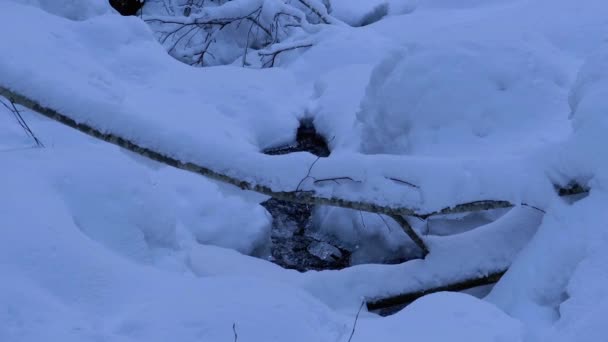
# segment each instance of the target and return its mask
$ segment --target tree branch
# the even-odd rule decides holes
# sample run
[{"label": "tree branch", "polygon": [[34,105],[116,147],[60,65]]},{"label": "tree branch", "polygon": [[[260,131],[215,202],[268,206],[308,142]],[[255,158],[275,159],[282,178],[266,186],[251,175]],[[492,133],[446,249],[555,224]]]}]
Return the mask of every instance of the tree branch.
[{"label": "tree branch", "polygon": [[[197,174],[239,187],[244,190],[254,191],[281,200],[312,205],[325,205],[387,215],[397,220],[407,233],[420,247],[424,243],[415,240],[415,232],[403,224],[403,216],[411,216],[425,219],[431,216],[470,212],[513,207],[512,203],[505,201],[486,200],[460,204],[429,213],[421,213],[414,209],[407,207],[395,207],[379,205],[373,202],[355,201],[337,197],[320,197],[313,191],[276,191],[268,186],[256,184],[215,171],[208,167],[203,166],[188,162],[184,162],[150,149],[141,146],[130,140],[114,134],[103,132],[87,124],[77,122],[68,116],[50,108],[44,107],[37,102],[25,96],[0,86],[0,95],[7,98],[14,103],[30,109],[55,121],[96,138],[118,146],[145,157],[170,166]],[[571,195],[584,193],[588,190],[578,185],[563,191],[558,190],[560,194]]]},{"label": "tree branch", "polygon": [[421,249],[423,254],[423,259],[429,252],[428,248],[423,240],[414,230],[406,219],[400,215],[390,215],[390,217],[394,219],[402,228],[403,230],[417,246]]},{"label": "tree branch", "polygon": [[320,19],[322,23],[327,24],[331,24],[332,20],[321,12],[317,7],[309,2],[309,0],[298,0],[300,3],[306,7]]},{"label": "tree branch", "polygon": [[499,281],[506,271],[505,269],[477,277],[455,281],[451,283],[441,285],[417,291],[404,293],[379,299],[367,299],[367,306],[368,310],[380,310],[392,307],[410,304],[417,299],[428,294],[445,291],[461,291],[475,287],[495,283]]}]

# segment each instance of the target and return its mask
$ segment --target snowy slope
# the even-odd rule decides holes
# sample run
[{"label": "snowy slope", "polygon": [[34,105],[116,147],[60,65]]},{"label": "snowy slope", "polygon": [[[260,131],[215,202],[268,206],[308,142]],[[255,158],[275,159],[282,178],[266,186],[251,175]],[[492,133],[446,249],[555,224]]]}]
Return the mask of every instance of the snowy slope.
[{"label": "snowy slope", "polygon": [[[43,105],[61,110],[81,122],[124,136],[144,147],[151,148],[178,159],[209,167],[213,170],[269,187],[276,191],[294,191],[314,160],[312,155],[303,154],[275,157],[262,154],[260,150],[289,140],[297,126],[297,118],[305,115],[311,91],[308,83],[301,84],[294,74],[285,69],[263,70],[246,70],[234,67],[192,70],[167,56],[153,39],[144,24],[133,18],[125,19],[115,16],[100,16],[85,22],[73,22],[10,3],[3,3],[5,18],[0,22],[7,28],[18,29],[22,34],[8,38],[4,45],[13,46],[0,57],[0,71],[5,77],[5,86],[37,99]],[[552,196],[551,187],[542,170],[532,168],[524,161],[510,158],[494,160],[495,165],[487,165],[485,158],[476,157],[464,160],[426,158],[404,159],[381,155],[365,155],[356,149],[344,151],[316,165],[313,176],[320,179],[346,175],[360,183],[334,187],[309,181],[302,184],[304,190],[314,189],[319,195],[376,202],[394,206],[406,205],[423,212],[433,211],[456,203],[502,197],[515,203],[523,200],[543,207]],[[23,15],[48,22],[48,30],[42,33],[15,20],[14,11],[23,11]],[[397,186],[389,178],[405,179],[419,186],[419,191]],[[313,55],[309,67],[315,69],[320,61]],[[429,182],[428,173],[431,168],[438,174]],[[66,55],[60,46],[68,46],[71,52]],[[333,34],[340,35],[345,29],[338,28]],[[338,57],[333,64],[343,64]],[[516,174],[529,174],[525,179]]]},{"label": "snowy slope", "polygon": [[[301,117],[310,116],[324,136],[332,137],[333,156],[315,165],[314,177],[348,176],[362,182],[340,186],[303,184],[323,195],[409,206],[426,211],[477,199],[503,199],[542,207],[546,214],[527,207],[515,208],[495,222],[454,236],[428,237],[431,253],[426,260],[394,265],[361,265],[340,271],[298,273],[243,254],[265,257],[268,248],[270,218],[253,197],[193,175],[165,167],[71,131],[27,111],[24,116],[47,147],[35,149],[6,109],[0,106],[0,275],[0,341],[227,341],[237,339],[251,341],[348,341],[360,300],[465,278],[478,267],[494,272],[514,265],[484,301],[464,294],[439,293],[425,297],[387,319],[363,312],[352,341],[400,341],[413,338],[428,341],[602,341],[606,333],[602,318],[608,312],[605,264],[608,159],[606,155],[608,68],[605,40],[608,33],[607,6],[602,0],[568,1],[388,1],[387,17],[363,28],[326,27],[314,36],[315,46],[272,70],[253,70],[234,67],[192,69],[168,57],[147,26],[135,18],[122,18],[98,1],[0,1],[0,29],[12,33],[0,39],[0,85],[18,91],[76,119],[185,161],[192,161],[279,190],[294,190],[315,158],[305,152],[281,157],[264,156],[259,150],[290,141]],[[552,183],[565,183],[573,179],[593,188],[589,196],[571,205],[555,196]],[[354,224],[331,218],[349,215],[330,210],[316,214],[323,230],[348,236]],[[373,4],[336,2],[335,16],[358,24]],[[396,187],[387,177],[405,178],[421,188]]]}]

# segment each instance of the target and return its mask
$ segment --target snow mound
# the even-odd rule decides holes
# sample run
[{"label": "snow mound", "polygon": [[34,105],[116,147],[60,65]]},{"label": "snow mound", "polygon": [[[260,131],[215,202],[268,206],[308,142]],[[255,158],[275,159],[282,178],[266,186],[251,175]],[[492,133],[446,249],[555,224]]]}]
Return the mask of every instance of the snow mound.
[{"label": "snow mound", "polygon": [[567,340],[596,341],[605,331],[605,327],[594,318],[607,313],[606,301],[608,294],[605,290],[607,275],[600,265],[604,265],[606,261],[605,247],[608,242],[606,227],[608,216],[604,209],[608,199],[606,192],[608,161],[603,150],[607,143],[605,132],[608,127],[606,118],[608,86],[607,62],[606,53],[598,53],[590,57],[582,66],[570,94],[572,113],[573,134],[550,157],[557,173],[570,179],[576,179],[592,188],[588,196],[572,204],[557,199],[547,211],[539,231],[512,265],[509,271],[496,286],[488,298],[511,315],[535,327],[531,333],[544,340]]},{"label": "snow mound", "polygon": [[15,2],[34,6],[42,9],[52,14],[74,20],[84,20],[96,16],[112,12],[108,1],[103,0],[8,0]]},{"label": "snow mound", "polygon": [[564,76],[552,61],[545,58],[531,46],[490,46],[472,43],[461,43],[438,46],[415,46],[390,56],[374,70],[360,111],[357,117],[362,131],[361,150],[367,153],[470,155],[489,153],[523,153],[534,147],[561,138],[568,132],[567,115],[564,103]]},{"label": "snow mound", "polygon": [[333,0],[331,3],[332,15],[348,24],[352,26],[364,26],[379,20],[384,16],[388,14],[389,2],[385,0],[352,1],[352,0]]}]

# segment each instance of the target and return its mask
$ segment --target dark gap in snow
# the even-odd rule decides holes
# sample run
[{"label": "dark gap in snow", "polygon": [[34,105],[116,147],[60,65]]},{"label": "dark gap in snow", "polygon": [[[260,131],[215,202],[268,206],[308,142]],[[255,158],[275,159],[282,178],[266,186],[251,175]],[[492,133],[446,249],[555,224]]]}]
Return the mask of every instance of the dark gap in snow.
[{"label": "dark gap in snow", "polygon": [[[462,293],[468,294],[477,298],[482,299],[488,295],[492,290],[497,283],[486,284],[472,287],[459,291]],[[414,302],[412,301],[407,303],[393,306],[373,311],[382,316],[388,316],[396,313],[400,311],[404,308]]]},{"label": "dark gap in snow", "polygon": [[[314,234],[311,228],[311,217],[314,206],[289,202],[272,198],[262,203],[273,217],[271,236],[272,243],[271,250],[271,261],[285,268],[301,271],[313,270],[340,269],[350,265],[350,251],[336,244],[336,242]],[[330,152],[326,139],[317,132],[311,119],[304,119],[300,123],[294,142],[290,144],[264,150],[263,152],[270,155],[280,155],[298,152],[309,152],[320,157],[328,157]]]},{"label": "dark gap in snow", "polygon": [[138,11],[144,6],[145,0],[109,0],[110,5],[123,16],[132,16],[137,15]]},{"label": "dark gap in snow", "polygon": [[504,275],[505,271],[498,271],[478,278],[464,280],[453,283],[432,288],[423,289],[418,291],[409,292],[373,301],[368,301],[367,306],[368,310],[376,313],[382,316],[389,316],[401,310],[420,298],[433,293],[444,292],[459,292],[466,293],[481,298],[488,294],[499,280]]},{"label": "dark gap in snow", "polygon": [[564,187],[557,187],[556,190],[558,193],[559,197],[574,196],[578,199],[583,198],[587,196],[589,191],[589,188],[578,183],[571,183]]},{"label": "dark gap in snow", "polygon": [[300,125],[296,134],[296,140],[290,144],[282,146],[270,148],[263,151],[263,153],[270,155],[280,155],[298,152],[309,152],[320,157],[329,157],[330,152],[326,139],[317,132],[311,119],[304,119],[300,121]]},{"label": "dark gap in snow", "polygon": [[373,10],[365,15],[357,26],[362,27],[375,23],[381,20],[388,15],[389,6],[388,3],[382,3],[374,8]]},{"label": "dark gap in snow", "polygon": [[272,242],[271,249],[271,261],[285,268],[301,271],[316,270],[341,269],[350,265],[350,251],[336,245],[334,241],[326,241],[311,234],[311,216],[313,207],[309,205],[293,203],[271,198],[261,204],[270,212],[273,218],[271,237]]}]

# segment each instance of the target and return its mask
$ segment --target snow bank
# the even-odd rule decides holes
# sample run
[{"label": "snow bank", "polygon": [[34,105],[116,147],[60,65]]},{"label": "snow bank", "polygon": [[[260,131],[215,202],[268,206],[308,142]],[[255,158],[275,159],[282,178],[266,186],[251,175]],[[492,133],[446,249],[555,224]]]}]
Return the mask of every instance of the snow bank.
[{"label": "snow bank", "polygon": [[[302,274],[229,250],[197,243],[197,224],[215,232],[215,223],[224,228],[220,241],[210,241],[219,245],[229,237],[237,241],[247,241],[248,232],[256,230],[257,207],[245,206],[240,199],[223,197],[214,185],[203,179],[161,166],[95,141],[28,113],[23,114],[35,133],[44,138],[47,149],[2,151],[0,214],[4,228],[0,245],[0,273],[4,279],[0,289],[0,341],[33,342],[42,339],[80,342],[105,340],[111,342],[147,341],[162,342],[175,338],[185,342],[230,340],[234,339],[233,324],[240,339],[271,341],[327,341],[346,340],[350,334],[356,309],[362,296],[376,293],[390,281],[399,290],[410,273],[401,265],[385,267],[369,266],[345,272],[326,272]],[[376,341],[379,336],[388,341],[397,341],[413,333],[430,341],[443,341],[447,334],[457,338],[506,338],[517,342],[518,324],[482,301],[463,295],[439,294],[424,299],[398,315],[385,319],[362,313],[354,341]],[[250,220],[233,223],[239,227],[230,227],[226,211],[208,212],[203,209],[212,202],[217,202],[231,210],[230,215],[237,216],[241,213]],[[331,304],[348,316],[336,312],[326,305]],[[509,223],[502,227],[530,228]],[[444,327],[440,330],[423,328],[431,325]],[[227,246],[238,249],[239,243]],[[471,244],[463,242],[461,248]]]},{"label": "snow bank", "polygon": [[550,155],[556,171],[556,179],[573,178],[591,187],[590,195],[573,204],[557,201],[549,208],[538,233],[516,260],[509,271],[495,287],[488,299],[510,314],[528,323],[533,328],[533,332],[540,340],[569,340],[592,341],[601,340],[605,333],[605,328],[595,318],[606,314],[606,274],[599,265],[605,264],[606,256],[605,247],[608,242],[605,226],[608,219],[605,209],[608,198],[606,194],[606,177],[608,173],[608,159],[603,151],[608,142],[604,136],[608,125],[606,118],[606,96],[608,88],[606,69],[606,54],[600,53],[590,57],[582,67],[570,95],[574,132],[558,151]]},{"label": "snow bank", "polygon": [[13,2],[25,4],[40,8],[52,14],[74,20],[84,20],[96,16],[112,12],[108,1],[90,0],[21,0],[8,0]]},{"label": "snow bank", "polygon": [[586,60],[579,72],[569,97],[574,134],[554,157],[553,162],[556,171],[554,175],[555,179],[562,179],[569,178],[576,179],[583,184],[589,184],[595,189],[606,190],[608,185],[608,159],[602,149],[608,142],[604,135],[608,127],[608,118],[606,114],[608,103],[605,98],[608,94],[608,73],[606,69],[608,65],[608,53],[604,48]]},{"label": "snow bank", "polygon": [[[0,209],[3,220],[3,237],[0,243],[0,271],[3,277],[0,294],[0,337],[1,341],[30,342],[42,339],[69,341],[166,341],[174,337],[185,342],[192,342],[207,339],[217,341],[233,339],[232,325],[236,323],[236,328],[241,337],[267,341],[333,341],[346,330],[346,325],[322,304],[302,291],[261,280],[230,277],[197,279],[186,274],[162,272],[148,266],[138,265],[118,256],[83,234],[74,223],[70,212],[51,186],[37,177],[35,171],[23,167],[20,177],[9,177],[3,172],[0,182],[3,192]],[[33,208],[37,211],[37,216],[27,213]]]},{"label": "snow bank", "polygon": [[[174,256],[192,243],[210,244],[234,249],[245,254],[265,255],[269,246],[271,217],[260,205],[226,193],[215,184],[205,179],[157,164],[90,139],[29,113],[24,113],[24,117],[48,149],[29,149],[33,142],[22,131],[14,132],[15,126],[21,129],[15,122],[8,122],[0,128],[0,134],[4,143],[2,154],[3,165],[12,165],[2,170],[2,174],[6,179],[36,177],[28,174],[43,169],[45,173],[44,180],[66,207],[79,230],[90,238],[119,254],[144,264],[158,264],[169,256]],[[2,118],[10,118],[2,106],[0,113]],[[4,135],[7,130],[12,135]]]},{"label": "snow bank", "polygon": [[[47,120],[33,121],[48,149],[26,150],[32,142],[6,121],[1,121],[0,214],[3,229],[0,250],[0,308],[0,340],[29,342],[44,339],[68,341],[232,341],[234,323],[240,339],[271,341],[334,341],[347,339],[361,298],[386,296],[421,289],[505,269],[515,262],[485,302],[460,294],[436,294],[422,299],[393,317],[379,318],[363,313],[354,341],[399,340],[409,337],[428,341],[463,340],[557,340],[602,338],[606,301],[604,270],[606,182],[605,135],[606,57],[599,53],[582,67],[570,96],[573,126],[568,121],[568,91],[580,59],[601,44],[606,26],[604,1],[583,2],[538,0],[534,2],[466,1],[457,10],[445,1],[433,1],[406,16],[392,16],[362,29],[330,28],[318,44],[282,69],[258,71],[229,67],[192,70],[168,57],[144,24],[135,19],[106,14],[107,4],[89,2],[0,1],[0,30],[17,33],[3,37],[0,64],[1,83],[79,120],[184,161],[191,161],[278,190],[294,190],[315,158],[305,153],[277,157],[265,156],[258,151],[290,141],[301,117],[309,114],[327,137],[336,136],[332,157],[318,161],[310,175],[317,178],[351,176],[352,182],[314,184],[311,178],[301,185],[322,195],[408,206],[424,211],[481,199],[503,199],[539,206],[548,211],[537,234],[541,211],[518,206],[495,222],[460,234],[428,237],[429,257],[399,265],[360,265],[343,271],[296,273],[235,252],[262,255],[268,242],[269,217],[258,205],[236,196],[206,180],[163,167],[67,131],[57,131]],[[570,206],[555,197],[552,182],[564,183],[575,178],[593,187],[590,196]],[[326,231],[352,238],[387,238],[382,235],[349,236],[355,216],[327,214]],[[402,51],[373,68],[397,44]],[[575,13],[586,20],[561,20]],[[523,327],[491,304],[525,323]],[[417,186],[404,186],[389,178],[401,179]],[[357,119],[360,131],[350,131]],[[371,229],[381,228],[376,217]]]},{"label": "snow bank", "polygon": [[516,46],[460,44],[443,44],[439,46],[416,46],[394,54],[377,67],[373,72],[361,110],[357,116],[362,132],[361,151],[369,153],[418,154],[434,155],[469,156],[489,154],[524,154],[537,147],[563,138],[569,131],[569,126],[565,120],[568,114],[564,101],[564,78],[557,65],[530,46],[520,44]]},{"label": "snow bank", "polygon": [[[6,29],[19,30],[20,36],[10,36],[2,43],[12,47],[0,55],[0,74],[4,75],[3,84],[94,127],[126,137],[139,144],[178,159],[210,167],[215,171],[270,187],[277,191],[294,191],[315,158],[306,152],[277,157],[263,155],[259,150],[289,141],[308,105],[310,90],[302,87],[291,71],[281,69],[265,71],[228,67],[194,70],[171,59],[154,40],[147,28],[135,18],[123,18],[119,16],[100,16],[84,22],[73,22],[11,3],[2,3],[0,24]],[[482,158],[470,161],[392,158],[387,156],[365,156],[355,151],[336,155],[317,164],[312,175],[318,179],[348,176],[360,182],[335,187],[326,183],[316,184],[309,178],[301,189],[314,190],[322,196],[369,201],[394,206],[408,206],[424,212],[435,210],[462,202],[498,198],[520,202],[523,196],[529,203],[543,206],[553,194],[544,174],[517,160],[500,160],[491,166]],[[14,19],[20,15],[43,23],[49,28],[42,32]],[[418,185],[421,191],[395,185],[389,178],[404,179]],[[63,50],[67,47],[70,52],[67,56]]]},{"label": "snow bank", "polygon": [[380,340],[401,341],[408,336],[423,336],[425,341],[439,342],[448,340],[465,341],[505,341],[514,342],[523,341],[523,330],[520,323],[509,317],[492,305],[478,300],[471,296],[457,293],[436,293],[421,298],[400,312],[383,320],[367,321],[362,321],[361,328],[358,332],[356,341],[376,341]]},{"label": "snow bank", "polygon": [[333,0],[331,3],[332,15],[348,24],[352,26],[362,26],[370,24],[379,20],[388,13],[389,3],[385,0],[356,1],[342,0]]}]

